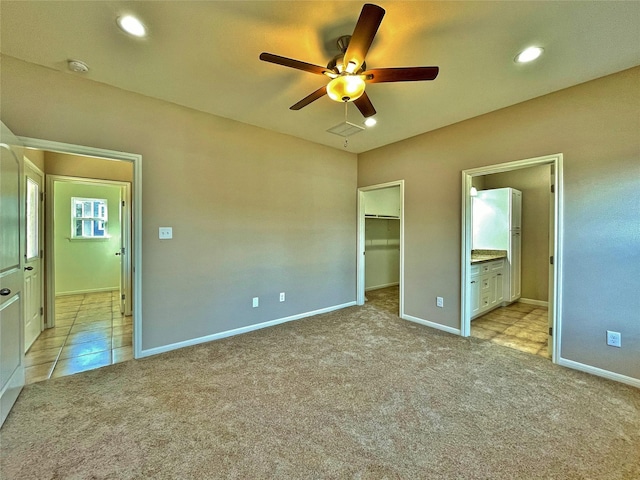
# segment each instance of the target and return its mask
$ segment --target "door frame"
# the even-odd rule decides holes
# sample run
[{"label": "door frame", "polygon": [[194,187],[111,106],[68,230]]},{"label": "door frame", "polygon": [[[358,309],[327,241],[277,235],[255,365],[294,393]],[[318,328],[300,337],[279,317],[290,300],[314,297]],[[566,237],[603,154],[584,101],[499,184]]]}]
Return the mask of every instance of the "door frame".
[{"label": "door frame", "polygon": [[555,171],[555,202],[552,215],[549,219],[550,225],[553,229],[553,243],[548,254],[554,258],[552,279],[554,284],[550,286],[550,314],[552,318],[553,329],[552,362],[557,364],[560,359],[561,336],[562,270],[562,261],[563,203],[563,153],[550,155],[464,170],[462,172],[462,207],[461,218],[462,222],[461,261],[461,336],[466,337],[471,334],[471,302],[470,273],[472,241],[471,208],[471,197],[470,193],[473,177],[506,172],[537,166],[552,165]]},{"label": "door frame", "polygon": [[26,147],[67,154],[94,157],[106,160],[129,162],[133,164],[133,181],[131,186],[133,190],[131,239],[133,247],[130,252],[130,256],[132,264],[132,274],[133,326],[133,354],[135,359],[141,358],[142,348],[142,214],[142,155],[132,153],[78,145],[26,137],[17,137]]},{"label": "door frame", "polygon": [[364,259],[365,245],[365,221],[364,192],[391,187],[399,186],[400,202],[400,262],[399,285],[399,317],[404,318],[404,179],[395,181],[358,188],[357,207],[357,213],[358,217],[357,226],[357,254],[356,301],[357,305],[364,305],[365,301],[365,263]]},{"label": "door frame", "polygon": [[[121,256],[121,265],[118,276],[121,283],[123,267],[126,272],[130,273],[131,269],[130,240],[131,236],[130,219],[131,215],[130,192],[131,187],[129,182],[108,180],[52,174],[46,176],[47,206],[46,240],[47,260],[47,291],[51,293],[47,298],[47,309],[49,313],[48,326],[55,327],[55,299],[56,295],[55,278],[55,216],[55,182],[76,184],[119,187],[121,201],[124,200],[127,214],[120,220],[121,236],[124,240],[125,256],[124,264]],[[131,278],[127,277],[124,285],[120,284],[120,292],[124,291],[129,313],[127,315],[131,314],[130,304]],[[118,204],[118,216],[123,209]]]}]

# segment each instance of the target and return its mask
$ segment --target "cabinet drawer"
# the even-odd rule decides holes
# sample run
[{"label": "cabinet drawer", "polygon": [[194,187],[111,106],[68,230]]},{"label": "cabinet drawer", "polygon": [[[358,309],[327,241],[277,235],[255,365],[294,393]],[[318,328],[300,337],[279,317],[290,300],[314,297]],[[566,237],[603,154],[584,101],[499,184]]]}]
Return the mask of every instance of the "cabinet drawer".
[{"label": "cabinet drawer", "polygon": [[470,274],[472,277],[479,274],[480,272],[480,265],[476,265],[478,264],[474,265],[471,265],[470,272]]},{"label": "cabinet drawer", "polygon": [[480,311],[483,311],[489,307],[491,302],[490,297],[489,293],[481,295],[480,306]]},{"label": "cabinet drawer", "polygon": [[490,262],[489,267],[490,265],[490,270],[493,271],[502,269],[504,266],[504,259],[499,259],[501,260],[497,260]]},{"label": "cabinet drawer", "polygon": [[486,263],[483,263],[479,265],[481,274],[488,273],[490,270],[490,262]]}]

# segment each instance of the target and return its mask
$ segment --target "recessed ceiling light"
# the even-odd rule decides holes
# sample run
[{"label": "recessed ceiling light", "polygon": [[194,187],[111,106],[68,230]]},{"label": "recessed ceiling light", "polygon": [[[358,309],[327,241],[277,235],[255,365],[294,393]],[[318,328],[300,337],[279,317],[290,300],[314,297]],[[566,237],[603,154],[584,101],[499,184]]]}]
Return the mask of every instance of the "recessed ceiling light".
[{"label": "recessed ceiling light", "polygon": [[365,120],[364,124],[368,127],[371,127],[375,125],[376,125],[377,122],[375,118],[371,117],[369,117]]},{"label": "recessed ceiling light", "polygon": [[514,60],[517,63],[525,63],[530,62],[540,57],[544,50],[543,48],[539,47],[532,46],[527,48],[516,56]]},{"label": "recessed ceiling light", "polygon": [[117,23],[120,28],[127,33],[137,37],[142,37],[146,36],[146,28],[139,19],[131,15],[126,15],[117,18]]}]

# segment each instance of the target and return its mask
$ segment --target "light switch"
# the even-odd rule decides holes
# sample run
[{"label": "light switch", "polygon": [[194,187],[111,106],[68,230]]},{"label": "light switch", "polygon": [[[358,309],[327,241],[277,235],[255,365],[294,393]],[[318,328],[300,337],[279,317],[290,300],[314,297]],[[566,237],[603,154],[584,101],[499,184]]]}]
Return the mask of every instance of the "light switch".
[{"label": "light switch", "polygon": [[159,227],[159,239],[164,240],[168,239],[172,239],[172,227]]}]

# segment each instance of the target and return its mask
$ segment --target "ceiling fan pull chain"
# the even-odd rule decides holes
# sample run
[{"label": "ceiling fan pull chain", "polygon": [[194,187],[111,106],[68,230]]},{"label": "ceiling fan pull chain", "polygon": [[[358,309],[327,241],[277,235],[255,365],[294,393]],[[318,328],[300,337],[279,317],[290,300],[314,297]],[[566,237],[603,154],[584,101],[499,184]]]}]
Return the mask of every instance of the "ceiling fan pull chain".
[{"label": "ceiling fan pull chain", "polygon": [[348,139],[349,138],[345,137],[344,146],[345,149],[348,148]]}]

